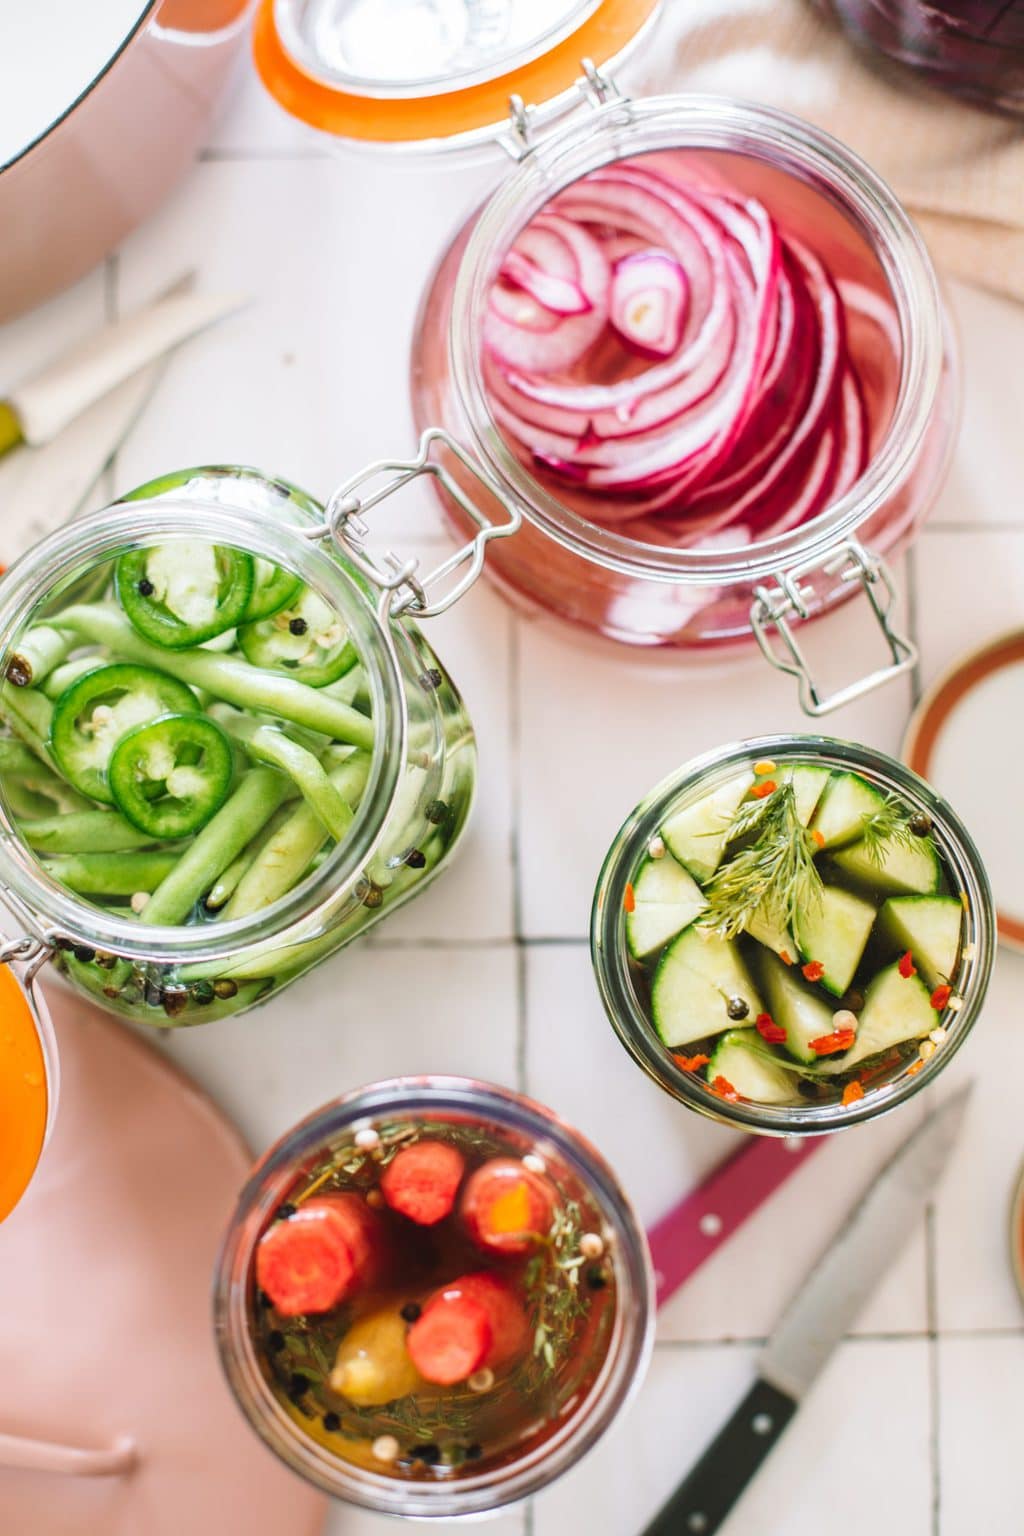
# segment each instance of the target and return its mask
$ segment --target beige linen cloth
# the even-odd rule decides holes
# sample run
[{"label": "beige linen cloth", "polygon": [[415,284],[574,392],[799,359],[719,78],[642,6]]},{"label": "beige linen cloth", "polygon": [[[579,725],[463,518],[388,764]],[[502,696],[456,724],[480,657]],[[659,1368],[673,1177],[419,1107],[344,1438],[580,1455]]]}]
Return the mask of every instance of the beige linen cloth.
[{"label": "beige linen cloth", "polygon": [[656,41],[657,54],[647,71],[646,88],[656,92],[688,90],[734,95],[780,107],[819,125],[856,151],[889,183],[917,221],[938,266],[952,276],[1024,301],[1024,123],[984,112],[917,84],[911,71],[876,67],[805,0],[665,0],[668,13]]}]

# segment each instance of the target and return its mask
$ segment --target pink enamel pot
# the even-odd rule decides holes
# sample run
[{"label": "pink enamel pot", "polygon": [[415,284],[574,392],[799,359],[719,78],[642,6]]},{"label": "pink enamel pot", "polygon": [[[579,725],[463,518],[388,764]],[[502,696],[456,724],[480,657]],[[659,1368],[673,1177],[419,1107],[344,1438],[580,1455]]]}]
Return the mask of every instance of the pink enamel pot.
[{"label": "pink enamel pot", "polygon": [[0,118],[0,223],[5,251],[0,268],[0,321],[7,320],[69,284],[93,267],[154,209],[193,160],[233,64],[248,35],[249,0],[91,0],[56,0],[45,6],[16,7],[5,21],[0,83],[5,108]]}]

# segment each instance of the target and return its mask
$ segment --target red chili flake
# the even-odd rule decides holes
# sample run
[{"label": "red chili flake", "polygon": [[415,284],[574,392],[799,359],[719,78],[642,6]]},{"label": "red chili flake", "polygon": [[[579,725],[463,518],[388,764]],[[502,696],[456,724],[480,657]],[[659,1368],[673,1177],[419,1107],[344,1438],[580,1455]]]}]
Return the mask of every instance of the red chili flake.
[{"label": "red chili flake", "polygon": [[814,960],[809,962],[802,967],[802,973],[807,981],[812,982],[816,982],[822,979],[825,973],[824,963]]},{"label": "red chili flake", "polygon": [[823,833],[818,829],[813,829],[812,834],[813,839],[820,850],[826,846],[826,839]]},{"label": "red chili flake", "polygon": [[920,1059],[918,1059],[907,1068],[906,1075],[909,1076],[915,1075],[923,1069],[924,1061]]},{"label": "red chili flake", "polygon": [[864,1098],[864,1091],[863,1087],[859,1081],[851,1081],[844,1089],[841,1102],[844,1106],[848,1106]]},{"label": "red chili flake", "polygon": [[916,968],[913,962],[912,952],[908,950],[901,957],[898,963],[898,969],[900,976],[908,980],[916,974]]},{"label": "red chili flake", "polygon": [[847,1050],[854,1042],[857,1032],[851,1028],[845,1028],[836,1030],[828,1034],[810,1041],[809,1046],[818,1056],[832,1054]]},{"label": "red chili flake", "polygon": [[932,1008],[939,1012],[945,1009],[951,995],[951,986],[943,984],[936,988],[931,995],[930,1001]]},{"label": "red chili flake", "polygon": [[785,965],[790,966],[794,963],[793,958],[789,953],[788,950],[781,950],[779,953],[779,957]]},{"label": "red chili flake", "polygon": [[710,1083],[711,1091],[721,1098],[731,1101],[738,1100],[739,1094],[727,1078],[720,1074]]},{"label": "red chili flake", "polygon": [[786,1028],[777,1024],[768,1013],[761,1013],[756,1019],[755,1026],[760,1036],[768,1043],[783,1043],[787,1038]]},{"label": "red chili flake", "polygon": [[775,792],[777,785],[775,781],[771,779],[765,779],[751,787],[750,793],[752,797],[759,800],[765,798]]},{"label": "red chili flake", "polygon": [[632,883],[627,883],[625,888],[624,899],[624,908],[627,913],[634,913],[636,905],[635,892]]},{"label": "red chili flake", "polygon": [[682,1070],[695,1072],[709,1063],[710,1058],[704,1054],[689,1056],[678,1054],[673,1054],[673,1060]]}]

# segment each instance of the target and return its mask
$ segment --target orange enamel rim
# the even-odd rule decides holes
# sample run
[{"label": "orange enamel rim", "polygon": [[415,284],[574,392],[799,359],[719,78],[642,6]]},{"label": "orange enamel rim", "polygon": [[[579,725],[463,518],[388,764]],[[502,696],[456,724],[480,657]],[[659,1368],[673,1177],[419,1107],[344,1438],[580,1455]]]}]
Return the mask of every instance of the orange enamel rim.
[{"label": "orange enamel rim", "polygon": [[307,74],[284,49],[274,21],[274,0],[260,0],[254,28],[253,49],[257,71],[269,92],[290,115],[335,137],[367,143],[393,144],[452,139],[502,125],[507,120],[510,94],[519,93],[527,103],[548,104],[573,88],[581,73],[581,61],[589,57],[599,69],[626,49],[652,17],[661,0],[607,0],[573,34],[524,67],[458,91],[435,96],[397,99],[361,96],[337,90]]},{"label": "orange enamel rim", "polygon": [[1023,1301],[1024,1299],[1024,1169],[1022,1169],[1011,1207],[1010,1235],[1012,1268]]},{"label": "orange enamel rim", "polygon": [[45,1004],[37,993],[31,1001],[8,963],[0,965],[0,1223],[14,1209],[33,1177],[52,1125],[56,1104],[56,1059],[51,1026]]},{"label": "orange enamel rim", "polygon": [[[912,717],[903,744],[903,757],[908,766],[926,780],[931,780],[930,770],[937,741],[948,720],[967,694],[984,679],[1004,667],[1024,661],[1024,630],[1017,630],[1000,637],[964,657],[939,679],[923,697]],[[998,908],[996,912],[999,939],[1011,947],[1024,951],[1024,918]]]}]

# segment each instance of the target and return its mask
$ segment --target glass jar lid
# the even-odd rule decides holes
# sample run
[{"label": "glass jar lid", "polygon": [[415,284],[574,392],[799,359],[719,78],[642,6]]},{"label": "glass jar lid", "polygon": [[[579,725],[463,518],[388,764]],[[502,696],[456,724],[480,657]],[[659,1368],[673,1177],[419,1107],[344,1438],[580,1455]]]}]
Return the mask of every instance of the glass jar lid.
[{"label": "glass jar lid", "polygon": [[267,89],[291,115],[340,139],[360,144],[425,149],[463,148],[497,139],[507,126],[510,96],[515,95],[553,115],[566,107],[586,57],[599,67],[614,66],[638,40],[659,7],[659,0],[262,0],[256,19],[254,46],[257,67]]}]

